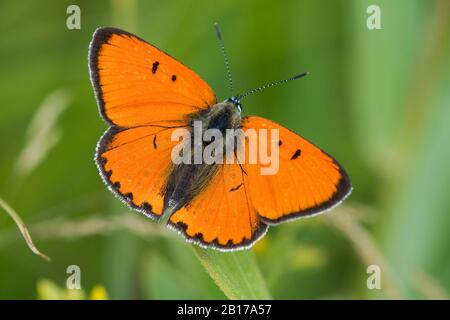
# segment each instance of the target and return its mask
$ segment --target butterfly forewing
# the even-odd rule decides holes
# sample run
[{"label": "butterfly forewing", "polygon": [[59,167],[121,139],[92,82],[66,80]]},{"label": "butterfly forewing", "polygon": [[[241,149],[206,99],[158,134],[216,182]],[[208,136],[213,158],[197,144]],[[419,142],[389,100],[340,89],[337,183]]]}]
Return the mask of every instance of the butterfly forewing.
[{"label": "butterfly forewing", "polygon": [[178,61],[149,43],[125,31],[112,28],[100,28],[95,32],[90,48],[89,57],[91,78],[96,94],[101,113],[107,122],[118,126],[126,127],[150,124],[155,122],[181,120],[186,115],[215,104],[217,102],[213,91],[198,75]]}]

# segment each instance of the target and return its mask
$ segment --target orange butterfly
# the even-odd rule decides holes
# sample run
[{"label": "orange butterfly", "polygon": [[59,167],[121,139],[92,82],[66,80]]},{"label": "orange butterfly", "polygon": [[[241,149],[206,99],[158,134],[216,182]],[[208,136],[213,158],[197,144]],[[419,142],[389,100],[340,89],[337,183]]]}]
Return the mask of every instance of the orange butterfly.
[{"label": "orange butterfly", "polygon": [[[169,55],[138,37],[123,30],[112,28],[100,28],[95,31],[89,53],[90,76],[101,115],[110,126],[99,141],[96,152],[96,162],[103,179],[113,193],[132,208],[158,220],[167,219],[168,226],[178,231],[189,241],[204,247],[226,250],[232,250],[250,247],[267,232],[268,226],[329,210],[344,200],[352,190],[349,177],[335,159],[295,133],[270,120],[255,116],[241,117],[241,96],[230,98],[219,104],[212,89],[193,71]],[[191,131],[194,120],[202,120],[204,128],[214,128],[224,131],[231,128],[278,130],[279,164],[278,173],[271,175],[260,175],[261,164],[234,163],[216,164],[173,164],[171,153],[178,142],[172,139],[173,131],[183,128]],[[250,152],[249,147],[244,147],[246,154]]]}]

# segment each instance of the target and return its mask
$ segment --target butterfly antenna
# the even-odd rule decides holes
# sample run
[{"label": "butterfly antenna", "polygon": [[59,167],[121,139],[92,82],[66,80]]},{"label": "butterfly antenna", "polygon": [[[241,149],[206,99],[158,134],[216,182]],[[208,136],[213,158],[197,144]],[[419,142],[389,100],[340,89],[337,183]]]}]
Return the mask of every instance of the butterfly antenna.
[{"label": "butterfly antenna", "polygon": [[252,89],[242,94],[238,95],[237,99],[241,100],[249,96],[259,92],[265,89],[277,86],[281,84],[287,83],[287,82],[298,79],[310,74],[309,72],[305,72],[295,76],[285,79],[271,83],[264,85],[258,88]]},{"label": "butterfly antenna", "polygon": [[232,77],[231,70],[229,62],[227,53],[226,52],[225,47],[223,43],[221,31],[218,23],[217,22],[214,24],[219,43],[220,48],[224,59],[229,85],[231,96],[235,95],[234,94],[233,82]]}]

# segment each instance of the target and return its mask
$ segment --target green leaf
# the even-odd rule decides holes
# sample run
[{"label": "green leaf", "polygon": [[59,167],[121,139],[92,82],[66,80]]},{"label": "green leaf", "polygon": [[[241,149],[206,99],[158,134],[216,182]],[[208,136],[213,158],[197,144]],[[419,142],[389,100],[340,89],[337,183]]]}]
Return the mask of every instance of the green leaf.
[{"label": "green leaf", "polygon": [[194,245],[193,250],[207,271],[228,298],[233,299],[271,299],[271,297],[257,265],[254,254],[251,250],[247,250],[234,252],[222,252],[210,249],[204,249]]}]

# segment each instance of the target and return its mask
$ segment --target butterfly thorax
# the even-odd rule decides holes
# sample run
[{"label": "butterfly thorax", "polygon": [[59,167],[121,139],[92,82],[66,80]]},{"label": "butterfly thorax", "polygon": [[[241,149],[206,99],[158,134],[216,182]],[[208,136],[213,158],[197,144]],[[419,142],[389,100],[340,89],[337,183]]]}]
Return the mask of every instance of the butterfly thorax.
[{"label": "butterfly thorax", "polygon": [[[195,146],[193,142],[191,145],[191,160],[190,164],[172,164],[167,181],[162,191],[164,195],[164,205],[165,209],[170,208],[172,213],[181,208],[188,205],[192,200],[204,190],[213,179],[217,173],[220,165],[216,163],[208,164],[203,161],[199,163],[194,160],[194,150]],[[227,144],[226,138],[227,129],[238,129],[241,125],[241,107],[238,100],[231,98],[217,104],[199,112],[189,116],[189,126],[191,134],[190,144],[194,139],[195,127],[200,124],[204,133],[209,129],[214,129],[219,130],[222,134],[222,138],[221,143],[223,147],[223,154],[225,158]],[[204,148],[214,141],[208,141],[202,140],[201,148],[203,153]],[[237,146],[233,139],[233,145],[227,147],[233,149]]]},{"label": "butterfly thorax", "polygon": [[219,103],[218,103],[211,107],[189,116],[191,127],[194,121],[201,121],[204,129],[218,129],[224,133],[226,129],[236,129],[240,127],[241,121],[241,115],[240,113],[241,107],[238,100],[233,100],[236,98],[231,98]]}]

